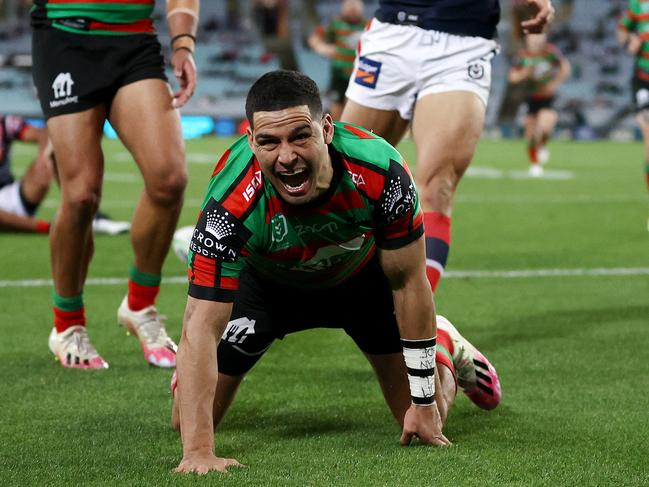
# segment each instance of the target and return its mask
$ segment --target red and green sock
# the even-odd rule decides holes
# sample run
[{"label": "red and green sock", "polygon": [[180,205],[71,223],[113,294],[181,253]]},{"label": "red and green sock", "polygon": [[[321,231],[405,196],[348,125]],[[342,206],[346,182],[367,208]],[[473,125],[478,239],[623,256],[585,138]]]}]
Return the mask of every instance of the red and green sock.
[{"label": "red and green sock", "polygon": [[73,326],[79,325],[86,326],[85,310],[83,302],[83,293],[69,297],[64,297],[59,295],[53,290],[52,300],[53,298],[54,326],[59,334]]},{"label": "red and green sock", "polygon": [[135,265],[131,265],[129,269],[128,294],[128,306],[131,311],[139,311],[154,304],[160,288],[161,274],[151,274],[140,271]]}]

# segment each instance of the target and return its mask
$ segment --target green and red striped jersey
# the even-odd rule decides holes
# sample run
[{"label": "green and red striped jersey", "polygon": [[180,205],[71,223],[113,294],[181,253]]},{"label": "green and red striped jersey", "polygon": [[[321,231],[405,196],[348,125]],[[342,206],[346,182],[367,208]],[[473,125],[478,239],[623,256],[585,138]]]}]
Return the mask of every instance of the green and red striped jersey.
[{"label": "green and red striped jersey", "polygon": [[71,33],[101,35],[123,35],[147,33],[151,34],[155,32],[151,16],[156,0],[34,0],[34,6],[31,13],[33,26],[50,25],[54,27]]},{"label": "green and red striped jersey", "polygon": [[282,200],[272,185],[265,178],[245,136],[237,140],[223,155],[215,167],[190,245],[188,260],[189,294],[195,298],[231,302],[238,287],[240,272],[245,263],[255,269],[262,278],[288,286],[316,289],[335,286],[358,272],[375,254],[376,248],[397,249],[409,244],[423,234],[423,218],[413,180],[405,162],[397,151],[383,139],[359,127],[336,122],[332,144],[328,146],[335,174],[330,189],[317,200],[304,205],[291,205]]},{"label": "green and red striped jersey", "polygon": [[649,81],[649,0],[629,0],[627,10],[620,22],[620,26],[631,32],[633,32],[640,36],[642,42],[642,46],[636,57],[636,68],[635,72],[636,76],[646,81]]},{"label": "green and red striped jersey", "polygon": [[512,66],[516,68],[532,67],[532,75],[529,96],[534,97],[543,96],[543,88],[558,77],[563,56],[556,46],[548,43],[543,51],[536,53],[532,53],[523,48],[519,50]]},{"label": "green and red striped jersey", "polygon": [[319,29],[319,34],[329,43],[335,45],[336,49],[334,57],[331,62],[332,71],[332,75],[340,78],[349,79],[353,70],[357,44],[364,29],[367,21],[363,18],[356,22],[349,22],[341,18],[336,18],[330,22],[326,29],[320,25]]}]

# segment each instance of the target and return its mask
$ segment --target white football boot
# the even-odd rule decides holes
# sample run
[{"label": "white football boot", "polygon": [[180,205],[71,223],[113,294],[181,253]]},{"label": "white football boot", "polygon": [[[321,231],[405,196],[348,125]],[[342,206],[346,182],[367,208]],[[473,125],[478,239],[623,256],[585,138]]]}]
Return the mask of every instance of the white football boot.
[{"label": "white football boot", "polygon": [[146,360],[150,364],[158,367],[169,368],[175,367],[177,346],[172,339],[168,336],[163,322],[165,317],[159,314],[153,305],[147,307],[139,311],[133,311],[128,308],[128,297],[125,297],[122,302],[118,310],[118,323],[122,326],[126,327],[127,332],[134,334],[140,342],[141,347]]},{"label": "white football boot", "polygon": [[109,367],[108,363],[99,355],[97,351],[91,343],[85,326],[79,325],[75,325],[60,333],[56,332],[56,328],[52,328],[49,338],[48,343],[50,349],[62,366],[67,368],[90,369],[105,369]]}]

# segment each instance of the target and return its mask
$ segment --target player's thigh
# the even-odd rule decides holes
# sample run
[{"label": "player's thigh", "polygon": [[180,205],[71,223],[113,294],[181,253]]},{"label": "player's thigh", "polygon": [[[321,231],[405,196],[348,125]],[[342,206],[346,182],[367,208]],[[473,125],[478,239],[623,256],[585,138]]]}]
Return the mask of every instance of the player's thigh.
[{"label": "player's thigh", "polygon": [[121,87],[117,92],[113,100],[109,116],[111,123],[122,141],[133,156],[143,175],[146,184],[154,183],[160,179],[186,174],[184,150],[179,111],[172,107],[172,92],[167,83],[160,79],[151,78],[134,82]]},{"label": "player's thigh", "polygon": [[472,157],[482,132],[485,114],[485,105],[477,95],[470,91],[451,91],[447,92],[428,94],[417,101],[413,118],[412,131],[417,149],[417,180],[425,187],[433,177],[449,173],[456,183],[468,166]]},{"label": "player's thigh", "polygon": [[79,112],[50,117],[47,122],[48,131],[53,147],[56,159],[57,171],[62,191],[64,196],[84,190],[100,191],[103,174],[103,155],[101,147],[101,141],[103,133],[103,127],[106,117],[106,109],[104,105],[98,105],[92,108]]},{"label": "player's thigh", "polygon": [[557,123],[558,117],[556,110],[549,108],[544,108],[539,111],[538,118],[539,125],[541,129],[544,133],[548,133],[552,131]]},{"label": "player's thigh", "polygon": [[394,146],[398,144],[406,130],[408,126],[409,121],[402,118],[398,110],[384,110],[368,107],[350,99],[348,99],[339,120],[357,125],[372,131],[385,139]]}]

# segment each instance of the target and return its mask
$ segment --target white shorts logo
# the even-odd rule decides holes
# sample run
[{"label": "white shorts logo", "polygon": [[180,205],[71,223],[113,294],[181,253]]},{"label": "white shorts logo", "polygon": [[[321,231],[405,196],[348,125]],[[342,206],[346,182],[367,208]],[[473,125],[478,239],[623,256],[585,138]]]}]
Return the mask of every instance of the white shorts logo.
[{"label": "white shorts logo", "polygon": [[78,96],[71,96],[74,83],[69,72],[65,73],[62,72],[58,74],[53,83],[52,87],[54,94],[54,98],[57,100],[50,101],[50,107],[53,108],[60,106],[78,102]]}]

